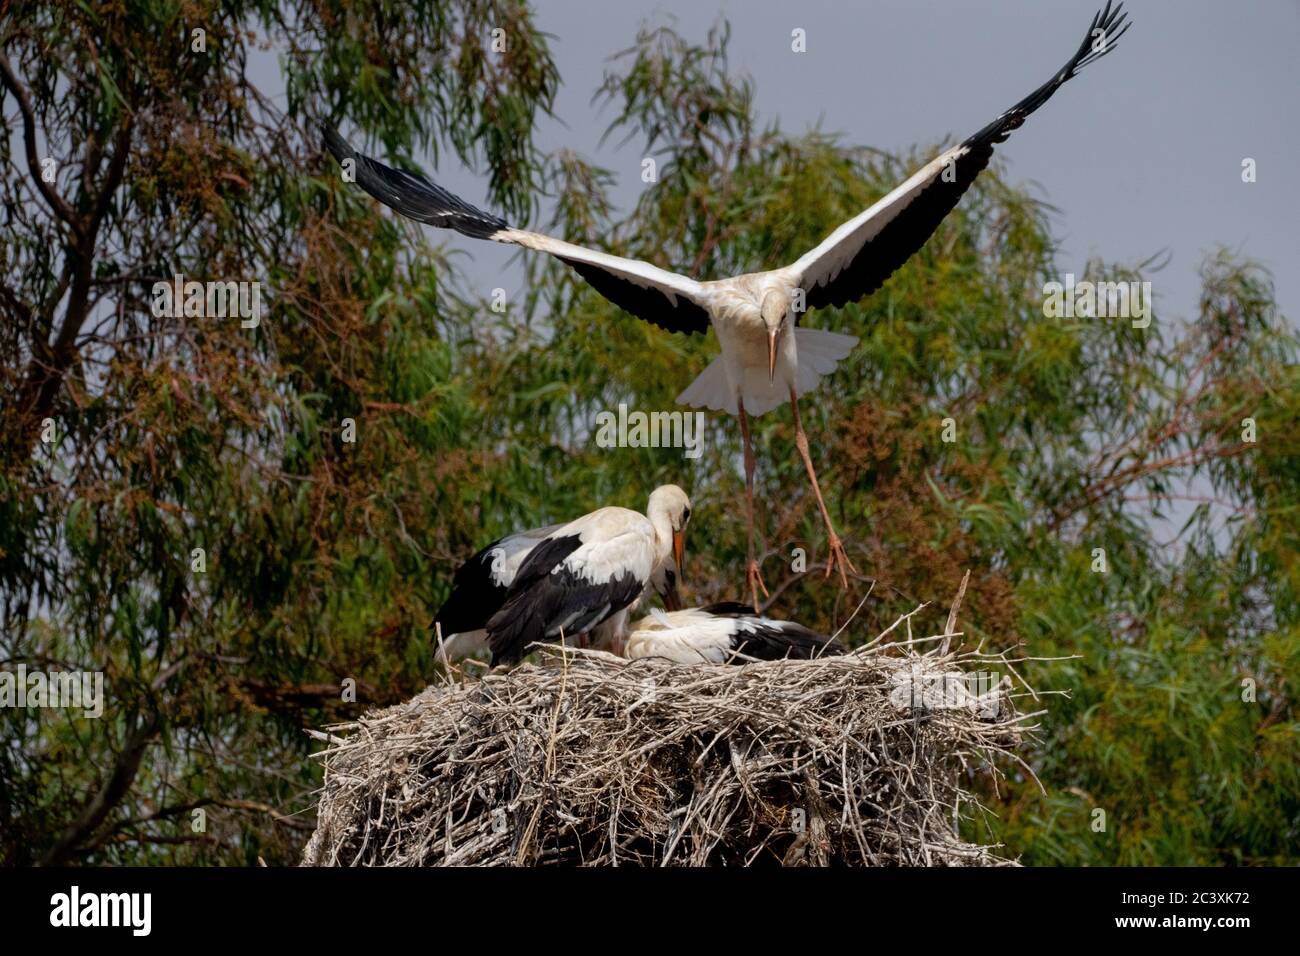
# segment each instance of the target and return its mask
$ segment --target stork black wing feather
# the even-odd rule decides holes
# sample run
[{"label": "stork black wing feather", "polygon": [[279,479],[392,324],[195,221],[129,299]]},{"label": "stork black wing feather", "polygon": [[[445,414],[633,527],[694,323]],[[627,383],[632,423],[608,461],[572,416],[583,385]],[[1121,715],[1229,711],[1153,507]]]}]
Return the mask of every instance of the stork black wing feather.
[{"label": "stork black wing feather", "polygon": [[726,616],[730,617],[745,616],[754,616],[756,612],[753,606],[739,602],[729,601],[724,601],[701,607],[699,611],[715,616]]},{"label": "stork black wing feather", "polygon": [[435,624],[440,625],[444,636],[484,629],[489,618],[504,604],[509,589],[507,585],[496,583],[492,570],[492,551],[504,541],[504,537],[489,544],[468,559],[454,574],[451,593],[435,615]]},{"label": "stork black wing feather", "polygon": [[639,597],[645,584],[628,571],[603,582],[586,580],[559,565],[583,543],[577,534],[547,539],[535,548],[520,567],[504,605],[486,624],[493,665],[516,663],[525,655],[529,644],[586,633]]},{"label": "stork black wing feather", "polygon": [[676,296],[676,303],[665,293],[656,287],[643,287],[594,265],[561,256],[557,256],[605,298],[620,308],[643,320],[673,333],[704,334],[710,326],[709,314],[706,309],[684,296]]},{"label": "stork black wing feather", "polygon": [[1130,25],[1120,3],[1112,10],[1109,0],[1105,8],[1096,14],[1078,50],[1055,76],[961,144],[966,151],[954,160],[948,180],[940,171],[908,204],[892,212],[892,219],[859,249],[843,269],[830,280],[805,290],[807,307],[840,306],[873,293],[926,242],[983,169],[989,164],[995,144],[1001,143],[1081,68],[1112,51]]},{"label": "stork black wing feather", "polygon": [[843,654],[847,651],[842,644],[797,623],[759,617],[751,605],[729,601],[700,607],[699,611],[717,617],[724,617],[736,620],[738,628],[733,639],[733,649],[754,658],[769,659],[797,658],[806,659],[823,656]]},{"label": "stork black wing feather", "polygon": [[752,629],[738,632],[733,640],[733,648],[741,653],[755,658],[767,660],[792,659],[807,659],[844,654],[847,650],[840,643],[794,622],[761,619],[750,622]]},{"label": "stork black wing feather", "polygon": [[[396,169],[358,152],[331,127],[322,125],[325,146],[341,165],[350,160],[354,165],[355,182],[371,196],[410,219],[442,228],[448,228],[473,238],[504,241],[520,241],[505,219],[473,206],[421,175]],[[708,311],[686,296],[670,294],[657,287],[641,285],[603,267],[564,256],[552,250],[545,250],[563,261],[610,302],[639,318],[671,332],[698,334],[707,333],[710,323]]]},{"label": "stork black wing feather", "polygon": [[393,168],[358,152],[331,127],[321,125],[326,147],[341,165],[348,160],[354,161],[355,182],[370,195],[408,218],[443,228],[449,228],[473,238],[490,239],[498,232],[509,228],[508,223],[500,217],[477,208],[422,176]]}]

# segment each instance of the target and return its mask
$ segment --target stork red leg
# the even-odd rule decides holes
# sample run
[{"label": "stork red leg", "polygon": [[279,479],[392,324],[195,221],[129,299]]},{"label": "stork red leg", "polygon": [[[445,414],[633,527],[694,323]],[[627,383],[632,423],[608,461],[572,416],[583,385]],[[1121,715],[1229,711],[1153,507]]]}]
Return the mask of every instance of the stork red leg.
[{"label": "stork red leg", "polygon": [[737,400],[743,442],[746,479],[746,494],[748,525],[748,554],[746,570],[746,585],[751,595],[751,603],[755,610],[759,610],[758,593],[761,588],[764,597],[768,597],[769,593],[761,577],[758,563],[755,557],[754,541],[755,529],[753,490],[753,478],[756,463],[751,441],[748,418],[742,398]]},{"label": "stork red leg", "polygon": [[795,390],[792,386],[790,394],[795,430],[796,445],[808,473],[820,511],[828,532],[829,550],[826,572],[827,578],[838,567],[843,586],[847,588],[847,572],[857,573],[843,547],[841,540],[835,530],[820,490],[818,481],[810,455],[807,438],[802,426]]}]

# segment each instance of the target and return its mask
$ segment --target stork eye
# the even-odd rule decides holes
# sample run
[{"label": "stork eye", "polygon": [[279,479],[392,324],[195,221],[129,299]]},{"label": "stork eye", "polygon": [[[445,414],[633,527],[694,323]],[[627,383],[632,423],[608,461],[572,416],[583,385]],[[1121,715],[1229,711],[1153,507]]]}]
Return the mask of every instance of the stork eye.
[{"label": "stork eye", "polygon": [[691,515],[691,511],[690,507],[686,507],[683,513],[682,522],[683,526],[689,522]]}]

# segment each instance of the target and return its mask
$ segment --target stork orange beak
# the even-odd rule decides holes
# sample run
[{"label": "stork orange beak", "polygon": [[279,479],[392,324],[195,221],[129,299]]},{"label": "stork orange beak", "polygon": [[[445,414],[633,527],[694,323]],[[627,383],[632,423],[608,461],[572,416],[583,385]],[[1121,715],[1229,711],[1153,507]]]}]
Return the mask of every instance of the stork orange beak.
[{"label": "stork orange beak", "polygon": [[685,530],[674,530],[672,537],[673,553],[677,568],[677,580],[681,581],[684,580],[685,536]]},{"label": "stork orange beak", "polygon": [[781,329],[778,328],[769,332],[769,380],[774,382],[775,365],[777,350],[781,335]]}]

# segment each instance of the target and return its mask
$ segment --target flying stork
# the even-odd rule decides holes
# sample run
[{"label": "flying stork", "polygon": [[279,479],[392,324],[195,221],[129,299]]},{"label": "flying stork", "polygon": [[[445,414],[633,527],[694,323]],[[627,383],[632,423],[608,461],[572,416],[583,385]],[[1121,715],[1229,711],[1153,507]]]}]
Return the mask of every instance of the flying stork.
[{"label": "flying stork", "polygon": [[790,658],[809,659],[846,653],[842,644],[798,624],[757,615],[752,606],[731,602],[665,613],[656,609],[632,626],[625,639],[623,656],[631,659],[658,657],[685,664],[712,663],[742,663],[749,658],[768,660]]},{"label": "flying stork", "polygon": [[1131,23],[1107,0],[1076,51],[1052,78],[968,139],[940,154],[887,195],[842,225],[793,264],[778,269],[705,282],[650,265],[513,227],[500,217],[476,208],[422,176],[394,169],[355,151],[333,128],[324,127],[325,145],[340,163],[354,162],[355,181],[369,194],[408,218],[474,237],[518,245],[549,254],[564,262],[613,304],[672,333],[705,333],[712,324],[722,352],[678,398],[679,403],[738,415],[744,449],[748,527],[747,587],[756,607],[759,589],[767,594],[754,553],[753,455],[748,418],[791,402],[797,449],[805,467],[828,535],[827,577],[837,568],[844,586],[853,567],[836,532],[820,489],[798,410],[798,397],[808,393],[854,348],[856,337],[797,327],[801,310],[843,306],[871,295],[923,245],[990,160],[994,149],[1082,68],[1110,52]]},{"label": "flying stork", "polygon": [[692,508],[686,493],[676,485],[664,485],[652,492],[645,514],[621,507],[605,507],[550,530],[526,553],[504,595],[499,609],[488,618],[485,628],[493,666],[513,664],[522,659],[530,644],[591,634],[594,642],[621,654],[629,609],[653,586],[657,575],[665,573],[670,561],[675,572],[683,567],[685,555],[685,532]]},{"label": "flying stork", "polygon": [[[435,616],[435,625],[441,628],[442,642],[437,656],[444,663],[464,658],[488,649],[486,629],[488,621],[502,606],[521,565],[531,550],[561,527],[559,524],[508,534],[484,547],[465,562],[455,573],[450,594]],[[652,570],[650,585],[654,592],[662,596],[669,612],[681,609],[677,586],[678,571],[675,559],[671,556]]]}]

